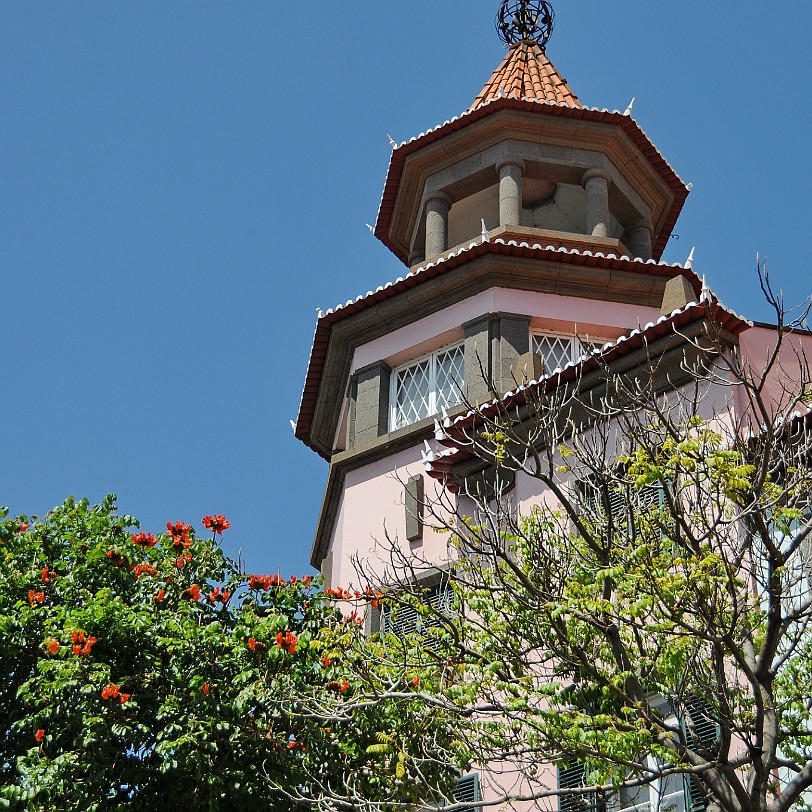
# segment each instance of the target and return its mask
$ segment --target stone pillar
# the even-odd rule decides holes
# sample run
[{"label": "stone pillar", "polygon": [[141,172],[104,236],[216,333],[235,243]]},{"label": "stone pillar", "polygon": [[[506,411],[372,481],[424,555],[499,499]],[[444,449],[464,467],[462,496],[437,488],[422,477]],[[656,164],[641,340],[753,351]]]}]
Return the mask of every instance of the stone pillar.
[{"label": "stone pillar", "polygon": [[652,258],[652,244],[653,226],[650,220],[643,219],[637,222],[630,227],[628,231],[629,239],[629,248],[634,256],[643,260],[647,260]]},{"label": "stone pillar", "polygon": [[425,259],[424,253],[416,249],[410,253],[408,263],[409,263],[409,267],[413,267],[418,264],[422,263]]},{"label": "stone pillar", "polygon": [[530,350],[530,317],[511,313],[497,313],[492,316],[491,334],[492,338],[492,373],[493,383],[499,396],[509,391],[515,390],[522,381],[517,380],[516,367],[519,358]]},{"label": "stone pillar", "polygon": [[506,161],[498,164],[496,168],[499,176],[499,191],[500,227],[521,226],[522,200],[522,177],[525,166],[522,160],[515,161]]},{"label": "stone pillar", "polygon": [[516,388],[517,382],[515,371],[518,358],[529,350],[529,316],[509,313],[490,313],[482,316],[463,325],[465,337],[464,354],[464,375],[466,398],[472,405],[479,404]]},{"label": "stone pillar", "polygon": [[350,407],[348,431],[350,448],[356,448],[367,445],[388,432],[390,368],[382,361],[368,365],[354,373],[351,379]]},{"label": "stone pillar", "polygon": [[608,195],[610,175],[604,170],[600,169],[590,169],[582,176],[582,184],[586,193],[586,210],[587,234],[598,237],[609,237],[609,199]]},{"label": "stone pillar", "polygon": [[464,346],[464,389],[467,402],[473,405],[482,403],[494,397],[487,382],[491,375],[491,322],[490,315],[486,314],[462,325],[465,337]]},{"label": "stone pillar", "polygon": [[449,195],[442,192],[435,192],[426,201],[426,224],[425,257],[430,259],[444,252],[448,247],[448,219],[450,206],[452,201]]}]

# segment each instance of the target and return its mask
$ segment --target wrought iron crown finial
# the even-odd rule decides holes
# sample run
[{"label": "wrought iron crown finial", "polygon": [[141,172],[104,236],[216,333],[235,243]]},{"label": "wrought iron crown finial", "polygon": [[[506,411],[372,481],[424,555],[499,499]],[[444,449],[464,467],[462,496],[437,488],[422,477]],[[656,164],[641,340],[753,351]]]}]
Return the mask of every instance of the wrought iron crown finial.
[{"label": "wrought iron crown finial", "polygon": [[499,37],[505,44],[509,45],[524,41],[531,41],[536,43],[544,50],[553,30],[554,22],[554,12],[552,6],[545,0],[502,0],[496,19],[496,27]]}]

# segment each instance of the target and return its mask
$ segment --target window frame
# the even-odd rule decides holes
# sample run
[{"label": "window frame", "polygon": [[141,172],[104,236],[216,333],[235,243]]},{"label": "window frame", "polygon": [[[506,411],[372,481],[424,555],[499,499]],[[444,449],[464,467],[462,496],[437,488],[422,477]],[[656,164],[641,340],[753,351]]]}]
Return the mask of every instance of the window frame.
[{"label": "window frame", "polygon": [[[529,335],[530,351],[540,356],[544,362],[544,374],[551,374],[557,367],[562,369],[569,363],[576,363],[580,360],[590,356],[593,350],[602,346],[606,341],[600,339],[585,341],[575,334],[561,333],[540,329],[531,329]],[[546,359],[543,354],[538,351],[536,344],[537,338],[546,338],[569,342],[569,359],[562,365],[557,365],[549,368]]]},{"label": "window frame", "polygon": [[[390,376],[388,428],[389,432],[415,425],[423,420],[431,418],[439,414],[442,408],[450,408],[463,402],[462,388],[465,382],[465,341],[458,341],[411,360],[392,369]],[[399,404],[397,398],[399,380],[404,372],[425,362],[429,361],[428,390],[427,396],[428,408],[428,413],[423,417],[408,422],[398,423]],[[438,406],[438,359],[444,355],[459,351],[462,359],[461,378],[458,382],[459,389],[455,386],[451,393],[455,401]],[[446,401],[451,400],[446,393]]]}]

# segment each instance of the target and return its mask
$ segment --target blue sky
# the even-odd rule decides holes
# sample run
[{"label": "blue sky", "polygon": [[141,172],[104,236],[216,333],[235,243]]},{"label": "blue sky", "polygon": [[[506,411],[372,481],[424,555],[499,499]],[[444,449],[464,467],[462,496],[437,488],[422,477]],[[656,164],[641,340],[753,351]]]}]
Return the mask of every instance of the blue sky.
[{"label": "blue sky", "polygon": [[[375,219],[390,152],[386,134],[403,141],[465,110],[505,53],[492,28],[498,0],[438,0],[283,3],[144,0],[137,3],[6,0],[0,5],[0,267],[2,364],[0,501],[16,513],[41,513],[71,494],[96,500],[110,491],[153,532],[180,518],[196,525],[205,513],[225,513],[233,523],[223,543],[253,571],[305,573],[327,465],[291,437],[318,308],[330,307],[402,275],[402,266],[363,226]],[[753,272],[759,250],[792,304],[812,292],[807,243],[812,211],[810,49],[812,6],[807,0],[656,3],[645,0],[556,0],[557,26],[547,53],[586,105],[623,110],[635,95],[634,116],[682,178],[695,184],[664,259],[682,262],[696,244],[695,268],[731,307],[753,318],[768,319]]]}]

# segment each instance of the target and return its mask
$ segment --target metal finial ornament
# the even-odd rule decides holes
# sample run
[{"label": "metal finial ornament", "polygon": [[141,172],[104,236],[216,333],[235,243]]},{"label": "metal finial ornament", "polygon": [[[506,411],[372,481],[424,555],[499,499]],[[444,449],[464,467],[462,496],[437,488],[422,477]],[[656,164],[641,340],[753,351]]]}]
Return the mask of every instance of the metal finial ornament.
[{"label": "metal finial ornament", "polygon": [[555,15],[552,6],[545,0],[502,0],[496,19],[496,27],[499,37],[505,44],[510,45],[524,41],[531,41],[539,45],[543,52],[553,31]]}]

